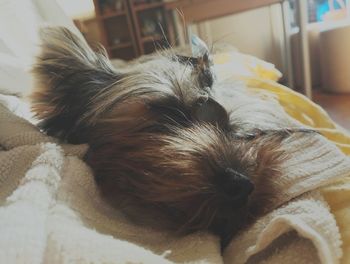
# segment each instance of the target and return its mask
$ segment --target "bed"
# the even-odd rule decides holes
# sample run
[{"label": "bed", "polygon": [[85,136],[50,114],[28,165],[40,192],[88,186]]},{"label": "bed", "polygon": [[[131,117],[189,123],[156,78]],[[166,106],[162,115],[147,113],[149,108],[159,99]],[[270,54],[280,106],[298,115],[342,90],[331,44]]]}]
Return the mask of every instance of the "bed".
[{"label": "bed", "polygon": [[[241,82],[251,94],[270,100],[283,117],[293,122],[317,129],[324,135],[314,139],[316,145],[303,141],[294,159],[285,167],[293,177],[284,179],[281,183],[293,183],[294,176],[299,177],[298,184],[291,184],[292,188],[281,188],[280,199],[274,209],[237,236],[222,254],[218,239],[209,233],[203,232],[180,237],[170,232],[162,232],[133,224],[117,210],[104,203],[99,194],[90,169],[82,160],[89,146],[63,144],[39,131],[26,106],[21,98],[30,87],[30,81],[24,78],[21,84],[8,78],[1,91],[0,100],[0,214],[0,261],[7,263],[214,263],[348,263],[350,250],[347,238],[341,236],[347,232],[349,208],[345,207],[339,212],[339,204],[349,204],[349,196],[350,148],[350,137],[348,133],[332,121],[324,110],[303,96],[277,83],[282,74],[272,65],[254,57],[230,50],[213,55],[219,80]],[[26,78],[24,67],[13,71],[15,76]],[[301,166],[296,170],[293,161]],[[316,169],[316,177],[309,177]],[[16,57],[20,62],[20,57],[17,53]],[[299,178],[300,174],[308,177]]]}]

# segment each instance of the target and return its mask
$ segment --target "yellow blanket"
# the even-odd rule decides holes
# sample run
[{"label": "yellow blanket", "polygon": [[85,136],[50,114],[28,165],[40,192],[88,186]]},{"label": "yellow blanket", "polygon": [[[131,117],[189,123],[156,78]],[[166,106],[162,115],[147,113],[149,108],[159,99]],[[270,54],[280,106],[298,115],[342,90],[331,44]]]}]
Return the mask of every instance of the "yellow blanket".
[{"label": "yellow blanket", "polygon": [[[214,61],[221,79],[230,78],[243,81],[252,92],[262,92],[269,93],[277,99],[289,115],[303,124],[316,129],[332,142],[338,146],[346,155],[350,156],[350,133],[336,124],[322,108],[304,96],[276,82],[280,78],[281,74],[273,65],[260,60],[256,58],[235,52],[218,54],[214,56]],[[344,178],[342,182],[333,185],[322,189],[321,191],[331,210],[335,217],[342,236],[343,246],[343,255],[341,263],[350,263],[350,224],[350,185],[350,178]],[[227,72],[228,68],[232,72]]]}]

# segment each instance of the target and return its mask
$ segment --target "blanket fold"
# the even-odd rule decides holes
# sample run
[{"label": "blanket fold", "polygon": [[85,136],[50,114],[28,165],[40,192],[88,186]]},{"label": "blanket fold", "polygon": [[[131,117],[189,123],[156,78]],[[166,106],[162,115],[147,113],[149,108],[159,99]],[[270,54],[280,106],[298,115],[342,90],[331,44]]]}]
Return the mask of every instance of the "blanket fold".
[{"label": "blanket fold", "polygon": [[[258,220],[248,230],[244,230],[241,234],[235,237],[226,251],[225,260],[230,261],[235,260],[231,263],[245,263],[254,255],[263,251],[279,237],[293,230],[300,236],[312,241],[316,251],[310,251],[310,246],[302,248],[297,251],[291,251],[290,256],[283,251],[275,254],[274,259],[279,254],[283,255],[277,261],[291,259],[297,254],[304,256],[314,252],[318,254],[313,256],[314,260],[320,260],[321,263],[338,263],[342,255],[340,233],[333,215],[331,213],[327,204],[317,190],[310,193],[297,198],[287,204],[277,209]],[[298,263],[299,258],[297,258],[291,263]],[[282,263],[271,261],[267,263]],[[319,264],[319,261],[314,262]]]}]

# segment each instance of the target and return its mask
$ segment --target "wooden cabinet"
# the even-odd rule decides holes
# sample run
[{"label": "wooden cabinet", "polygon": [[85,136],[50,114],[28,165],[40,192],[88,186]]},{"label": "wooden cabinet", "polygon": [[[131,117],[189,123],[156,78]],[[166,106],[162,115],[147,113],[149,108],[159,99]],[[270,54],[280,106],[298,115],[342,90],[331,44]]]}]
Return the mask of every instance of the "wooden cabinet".
[{"label": "wooden cabinet", "polygon": [[156,0],[94,0],[96,17],[100,30],[101,36],[101,40],[111,58],[132,59],[144,54],[150,53],[161,48],[168,47],[169,32],[164,1]]},{"label": "wooden cabinet", "polygon": [[129,10],[127,0],[110,1],[106,0],[94,0],[96,18],[99,26],[102,44],[103,44],[111,58],[119,58],[128,60],[139,56],[139,51],[135,37],[132,20]]}]

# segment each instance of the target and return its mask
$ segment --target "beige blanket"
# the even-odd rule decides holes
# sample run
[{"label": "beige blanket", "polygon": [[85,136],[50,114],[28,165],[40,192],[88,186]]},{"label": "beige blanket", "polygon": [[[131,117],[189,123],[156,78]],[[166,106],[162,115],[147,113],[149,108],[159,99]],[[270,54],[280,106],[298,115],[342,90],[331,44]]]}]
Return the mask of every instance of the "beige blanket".
[{"label": "beige blanket", "polygon": [[[222,256],[220,251],[218,238],[208,233],[198,233],[183,237],[132,224],[117,210],[110,207],[101,199],[90,170],[81,159],[88,147],[84,146],[59,145],[56,140],[44,135],[33,125],[16,115],[1,103],[8,99],[0,97],[0,257],[1,263],[167,263],[171,262],[190,263],[328,263],[338,263],[342,253],[340,234],[335,221],[327,205],[316,189],[349,174],[350,170],[350,161],[338,149],[321,136],[295,137],[285,142],[284,146],[292,156],[284,163],[282,179],[275,183],[279,190],[270,205],[270,212],[256,221],[253,225],[236,236]],[[296,122],[290,119],[276,103],[251,96],[241,89],[222,92],[238,118],[247,127],[254,125],[273,127],[300,126]]]}]

